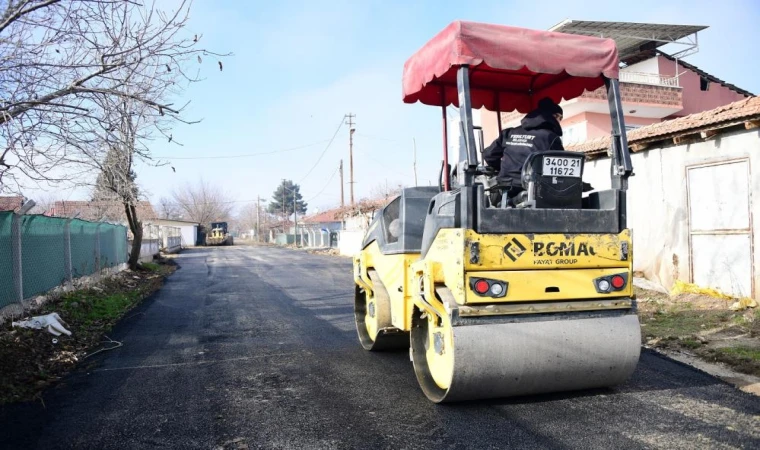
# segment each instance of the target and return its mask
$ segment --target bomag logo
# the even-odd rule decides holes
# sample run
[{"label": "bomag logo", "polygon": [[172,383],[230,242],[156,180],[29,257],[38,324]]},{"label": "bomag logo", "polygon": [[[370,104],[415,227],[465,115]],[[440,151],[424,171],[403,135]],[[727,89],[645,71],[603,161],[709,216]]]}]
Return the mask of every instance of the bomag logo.
[{"label": "bomag logo", "polygon": [[526,247],[515,238],[513,238],[504,248],[505,254],[514,262],[526,251]]},{"label": "bomag logo", "polygon": [[560,243],[552,242],[533,242],[533,254],[537,257],[547,256],[551,257],[556,256],[592,256],[596,255],[595,249],[587,243],[583,242],[578,243],[572,242],[567,243],[565,242]]}]

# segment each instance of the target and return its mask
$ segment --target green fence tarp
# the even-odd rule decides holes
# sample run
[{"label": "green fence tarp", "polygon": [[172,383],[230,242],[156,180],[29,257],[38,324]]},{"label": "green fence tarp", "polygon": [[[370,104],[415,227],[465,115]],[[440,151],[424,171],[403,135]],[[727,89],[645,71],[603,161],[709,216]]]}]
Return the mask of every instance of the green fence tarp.
[{"label": "green fence tarp", "polygon": [[25,298],[29,298],[47,291],[54,287],[62,284],[67,280],[65,240],[65,220],[37,215],[21,216],[21,242],[23,293]]},{"label": "green fence tarp", "polygon": [[70,227],[72,272],[74,277],[79,277],[91,274],[96,271],[96,233],[98,224],[80,220],[72,220]]},{"label": "green fence tarp", "polygon": [[17,301],[17,295],[15,290],[13,274],[12,228],[12,222],[13,212],[0,212],[0,308]]},{"label": "green fence tarp", "polygon": [[[71,275],[75,278],[93,274],[102,269],[114,267],[127,261],[127,234],[125,226],[102,223],[94,223],[76,219],[56,218],[37,215],[18,216],[20,232],[20,261],[18,265],[19,271],[14,270],[14,245],[13,226],[14,214],[10,212],[0,212],[0,308],[19,301],[20,296],[17,290],[17,277],[20,273],[23,298],[27,299],[44,293],[68,281],[68,266],[67,255],[71,257]],[[69,230],[70,252],[67,252],[66,222],[70,223]]]}]

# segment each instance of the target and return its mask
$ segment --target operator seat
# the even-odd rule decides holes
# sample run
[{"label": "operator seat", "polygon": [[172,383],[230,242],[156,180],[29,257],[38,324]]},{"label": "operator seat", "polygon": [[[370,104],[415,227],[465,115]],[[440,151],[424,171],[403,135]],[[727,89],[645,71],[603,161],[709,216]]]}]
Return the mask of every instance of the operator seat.
[{"label": "operator seat", "polygon": [[581,209],[584,189],[591,186],[582,181],[585,158],[583,154],[566,151],[546,151],[531,154],[525,162],[522,172],[522,183],[525,191],[519,194],[515,202],[519,208]]}]

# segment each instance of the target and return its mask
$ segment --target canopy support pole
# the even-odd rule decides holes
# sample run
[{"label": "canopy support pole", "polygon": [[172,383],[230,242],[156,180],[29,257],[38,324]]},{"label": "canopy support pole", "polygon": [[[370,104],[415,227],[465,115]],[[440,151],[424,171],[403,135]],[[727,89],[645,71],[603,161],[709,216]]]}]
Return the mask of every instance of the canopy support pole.
[{"label": "canopy support pole", "polygon": [[443,86],[441,86],[442,123],[443,127],[443,167],[442,169],[444,182],[443,183],[443,191],[450,191],[450,181],[449,179],[450,175],[448,159],[448,138],[447,115],[445,97],[445,90]]},{"label": "canopy support pole", "polygon": [[612,124],[611,155],[611,184],[613,189],[618,189],[623,191],[627,190],[628,184],[628,177],[632,175],[633,171],[631,159],[627,141],[619,83],[618,79],[609,79],[605,77],[605,85],[607,89],[607,94]]},{"label": "canopy support pole", "polygon": [[499,93],[495,91],[495,106],[497,118],[497,124],[498,130],[497,137],[499,136],[502,130],[502,122],[500,106],[499,99]]},{"label": "canopy support pole", "polygon": [[460,147],[460,154],[458,159],[457,168],[458,183],[462,186],[471,186],[473,181],[474,170],[478,163],[477,154],[473,130],[473,122],[470,83],[469,77],[470,71],[468,66],[462,64],[457,71],[457,85],[459,105],[459,116],[460,130],[464,145]]}]

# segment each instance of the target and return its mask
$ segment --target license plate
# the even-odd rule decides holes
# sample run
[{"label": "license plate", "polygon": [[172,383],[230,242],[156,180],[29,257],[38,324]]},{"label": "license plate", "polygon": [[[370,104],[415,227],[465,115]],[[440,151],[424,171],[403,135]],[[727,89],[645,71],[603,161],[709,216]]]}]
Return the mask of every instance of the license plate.
[{"label": "license plate", "polygon": [[543,157],[543,176],[550,176],[574,177],[578,178],[581,177],[581,158],[561,157]]}]

